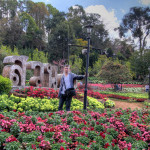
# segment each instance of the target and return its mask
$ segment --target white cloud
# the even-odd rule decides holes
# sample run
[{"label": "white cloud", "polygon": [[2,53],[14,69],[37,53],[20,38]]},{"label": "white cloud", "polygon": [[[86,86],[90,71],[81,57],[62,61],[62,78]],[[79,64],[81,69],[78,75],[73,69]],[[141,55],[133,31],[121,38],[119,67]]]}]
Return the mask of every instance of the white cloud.
[{"label": "white cloud", "polygon": [[94,6],[90,6],[86,8],[85,9],[86,12],[89,13],[96,13],[100,15],[101,15],[101,19],[103,22],[105,26],[105,29],[108,30],[109,34],[111,38],[119,38],[119,36],[118,31],[114,31],[115,28],[119,27],[119,22],[116,16],[115,15],[115,10],[113,9],[110,11],[109,11],[102,5],[96,5]]},{"label": "white cloud", "polygon": [[150,5],[150,0],[139,0],[140,3],[144,5]]},{"label": "white cloud", "polygon": [[125,14],[127,12],[123,9],[120,9],[123,14]]}]

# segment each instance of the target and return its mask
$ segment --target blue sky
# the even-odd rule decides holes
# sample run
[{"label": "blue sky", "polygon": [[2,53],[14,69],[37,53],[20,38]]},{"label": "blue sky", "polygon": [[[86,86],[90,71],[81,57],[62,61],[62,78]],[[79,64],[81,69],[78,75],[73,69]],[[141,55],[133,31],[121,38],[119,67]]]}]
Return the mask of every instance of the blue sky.
[{"label": "blue sky", "polygon": [[83,6],[83,7],[87,13],[97,13],[101,15],[101,19],[105,25],[105,29],[107,29],[110,35],[110,37],[114,38],[119,38],[118,33],[113,29],[118,27],[124,15],[129,12],[130,8],[135,6],[148,7],[146,6],[150,7],[150,0],[33,0],[31,1],[38,2],[45,2],[46,4],[50,4],[54,7],[58,9],[60,11],[68,12],[68,8],[77,4]]},{"label": "blue sky", "polygon": [[150,0],[33,0],[31,1],[38,2],[45,2],[47,4],[51,4],[58,9],[58,10],[67,12],[69,7],[77,4],[81,5],[85,8],[86,8],[92,5],[94,6],[97,5],[104,5],[105,8],[109,11],[114,10],[115,12],[116,17],[120,20],[120,18],[121,20],[125,12],[126,13],[130,11],[128,10],[132,7],[137,6],[150,6]]}]

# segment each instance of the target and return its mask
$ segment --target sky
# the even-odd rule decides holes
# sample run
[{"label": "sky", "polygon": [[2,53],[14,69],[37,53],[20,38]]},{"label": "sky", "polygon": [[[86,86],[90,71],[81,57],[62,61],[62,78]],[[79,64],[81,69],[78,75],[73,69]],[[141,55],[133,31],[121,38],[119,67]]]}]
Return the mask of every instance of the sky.
[{"label": "sky", "polygon": [[105,26],[105,29],[108,30],[109,34],[111,38],[119,38],[119,35],[117,31],[114,31],[115,28],[119,27],[119,25],[124,15],[128,13],[131,7],[148,7],[146,6],[150,7],[150,0],[33,0],[31,1],[38,2],[45,2],[45,4],[50,4],[54,7],[58,9],[60,11],[68,12],[68,8],[77,4],[83,6],[83,7],[87,13],[97,13],[101,15],[101,18]]}]

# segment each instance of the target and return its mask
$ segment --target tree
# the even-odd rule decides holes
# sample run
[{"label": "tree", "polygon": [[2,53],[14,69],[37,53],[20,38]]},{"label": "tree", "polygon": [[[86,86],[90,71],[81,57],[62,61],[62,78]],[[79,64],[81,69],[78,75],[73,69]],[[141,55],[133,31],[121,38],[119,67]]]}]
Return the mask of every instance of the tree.
[{"label": "tree", "polygon": [[1,45],[0,48],[0,74],[2,74],[3,68],[4,67],[3,60],[6,56],[15,55],[19,56],[18,51],[19,50],[15,47],[13,51],[12,50],[11,48],[7,46]]},{"label": "tree", "polygon": [[92,67],[90,72],[89,72],[91,76],[97,76],[100,74],[98,74],[100,71],[103,65],[107,62],[108,62],[108,57],[107,59],[106,55],[99,55],[98,60],[94,63],[93,68]]},{"label": "tree", "polygon": [[113,57],[113,51],[110,47],[107,51],[107,57]]},{"label": "tree", "polygon": [[83,63],[82,59],[75,55],[73,55],[69,57],[69,65],[71,65],[71,71],[74,73],[78,74],[82,72],[82,63]]},{"label": "tree", "polygon": [[114,63],[116,62],[109,61],[108,63],[103,66],[100,72],[100,78],[104,80],[108,83],[115,84],[124,83],[122,82],[129,81],[131,79],[131,75],[127,67],[127,66],[119,64],[120,63]]},{"label": "tree", "polygon": [[18,3],[17,0],[6,0],[8,1],[4,0],[1,0],[0,3],[0,19],[4,17],[5,18],[12,18],[16,16]]},{"label": "tree", "polygon": [[136,77],[136,79],[141,80],[143,80],[146,76],[147,74],[148,76],[148,68],[150,65],[150,58],[149,60],[150,56],[150,49],[146,49],[143,55],[141,57],[140,52],[134,52],[134,53],[130,59],[131,67],[131,69],[134,73],[135,71]]},{"label": "tree", "polygon": [[45,21],[46,19],[49,15],[49,13],[46,6],[44,2],[39,2],[35,3],[31,1],[27,1],[27,13],[28,13],[33,17],[35,21],[37,26],[41,29],[44,30]]},{"label": "tree", "polygon": [[40,29],[39,28],[36,23],[33,17],[28,14],[29,13],[24,12],[20,14],[20,18],[23,29],[25,34],[24,35],[24,43],[25,47],[30,48],[37,48],[37,46],[40,50],[41,48],[44,44],[43,40],[42,39],[43,31]]},{"label": "tree", "polygon": [[23,36],[22,26],[20,26],[20,21],[18,17],[15,17],[12,19],[7,20],[7,24],[3,24],[0,28],[1,31],[5,31],[1,34],[3,34],[2,38],[3,38],[2,42],[3,44],[11,47],[12,49],[13,50],[15,46],[18,46],[22,44],[22,34]]},{"label": "tree", "polygon": [[84,35],[82,27],[83,27],[86,19],[86,15],[85,11],[82,6],[78,5],[74,5],[76,6],[73,6],[69,8],[69,12],[67,14],[67,19],[72,26],[75,33],[75,38],[85,38],[85,35]]},{"label": "tree", "polygon": [[29,59],[33,61],[39,61],[43,63],[48,63],[48,54],[43,53],[45,52],[40,51],[39,52],[37,48],[33,51],[32,58],[30,54],[30,58]]},{"label": "tree", "polygon": [[143,53],[143,51],[146,45],[146,41],[148,37],[150,34],[150,8],[148,7],[142,8],[144,7],[132,7],[130,10],[130,12],[124,16],[121,24],[119,28],[120,32],[120,36],[124,36],[128,34],[125,33],[128,33],[130,31],[133,37],[138,39],[139,41],[139,48],[141,56]]}]

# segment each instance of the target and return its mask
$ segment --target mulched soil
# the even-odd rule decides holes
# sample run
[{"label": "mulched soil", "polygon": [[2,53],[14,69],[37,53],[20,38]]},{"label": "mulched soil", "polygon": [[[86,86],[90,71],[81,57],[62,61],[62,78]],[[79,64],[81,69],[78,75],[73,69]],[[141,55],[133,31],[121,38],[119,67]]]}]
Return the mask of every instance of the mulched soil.
[{"label": "mulched soil", "polygon": [[[115,109],[120,108],[124,109],[131,108],[131,110],[137,109],[141,109],[145,107],[146,106],[142,103],[144,102],[129,102],[121,100],[120,100],[110,99],[115,102]],[[84,98],[80,98],[77,100],[81,100],[79,101],[84,102]],[[103,100],[101,99],[99,99],[97,100],[103,102]]]},{"label": "mulched soil", "polygon": [[138,109],[142,109],[144,106],[144,104],[139,102],[128,102],[124,101],[114,100],[115,104],[115,108],[123,108],[121,109],[131,108],[131,110],[133,110],[137,108]]}]

